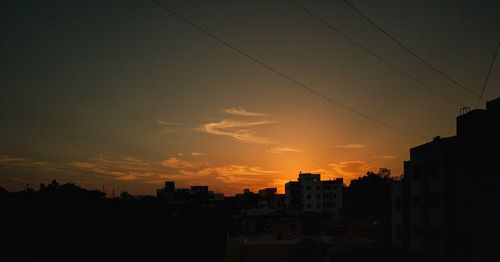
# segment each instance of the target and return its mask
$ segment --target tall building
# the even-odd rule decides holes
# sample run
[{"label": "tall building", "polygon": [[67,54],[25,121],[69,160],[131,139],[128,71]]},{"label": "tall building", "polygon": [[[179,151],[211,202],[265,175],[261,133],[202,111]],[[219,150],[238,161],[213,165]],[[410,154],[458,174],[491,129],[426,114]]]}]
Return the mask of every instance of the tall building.
[{"label": "tall building", "polygon": [[334,216],[339,215],[339,211],[342,206],[342,189],[343,179],[339,178],[334,180],[321,181],[320,174],[304,173],[299,173],[298,181],[291,181],[285,184],[285,199],[286,207],[290,209],[294,209],[306,212],[328,213]]},{"label": "tall building", "polygon": [[174,199],[175,197],[175,182],[173,181],[165,181],[165,185],[164,188],[158,189],[157,190],[157,198],[166,201],[170,201]]},{"label": "tall building", "polygon": [[500,176],[497,165],[500,161],[498,150],[500,146],[500,98],[487,103],[486,110],[478,109],[463,112],[456,120],[457,136],[444,138],[436,137],[430,142],[410,149],[410,160],[404,163],[404,177],[399,181],[395,181],[392,186],[392,225],[393,245],[421,255],[426,261],[486,261],[495,254],[492,240],[497,236],[494,229],[498,227],[499,215],[496,209],[500,206],[498,188],[500,184]]}]

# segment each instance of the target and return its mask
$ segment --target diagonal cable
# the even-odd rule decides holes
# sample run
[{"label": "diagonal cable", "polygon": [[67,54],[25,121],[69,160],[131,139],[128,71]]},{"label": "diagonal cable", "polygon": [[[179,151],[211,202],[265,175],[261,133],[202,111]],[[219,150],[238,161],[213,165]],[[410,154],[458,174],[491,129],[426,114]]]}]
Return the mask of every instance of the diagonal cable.
[{"label": "diagonal cable", "polygon": [[355,40],[350,36],[339,29],[335,26],[326,21],[321,17],[315,14],[306,7],[297,3],[293,0],[289,0],[289,3],[300,9],[313,19],[318,21],[324,26],[334,31],[338,35],[348,40],[350,44],[356,47],[373,56],[382,63],[411,80],[415,82],[429,91],[437,95],[450,102],[463,107],[465,105],[453,98],[433,88],[424,82],[418,79],[409,73],[396,66],[392,63],[366,46]]},{"label": "diagonal cable", "polygon": [[357,8],[352,3],[347,0],[342,0],[357,13],[393,41],[398,45],[404,49],[410,54],[418,60],[449,81],[473,95],[477,97],[481,95],[476,92],[468,88],[467,87],[439,69],[423,58],[410,49],[410,48],[394,37],[385,30]]},{"label": "diagonal cable", "polygon": [[247,53],[230,43],[226,41],[193,22],[186,17],[169,8],[168,6],[161,3],[155,0],[150,0],[155,4],[164,10],[180,19],[189,24],[201,32],[207,35],[220,43],[242,55],[253,61],[259,65],[267,69],[289,81],[296,85],[336,105],[361,117],[365,119],[390,129],[412,136],[424,139],[429,139],[429,137],[406,130],[377,119],[367,114],[360,111],[354,109],[342,103],[319,92],[296,80],[275,68],[263,62]]},{"label": "diagonal cable", "polygon": [[485,81],[481,92],[477,103],[476,107],[479,107],[479,105],[483,96],[485,90],[491,74],[492,70],[494,66],[497,55],[500,48],[500,40],[497,46],[494,54],[488,71],[487,76]]}]

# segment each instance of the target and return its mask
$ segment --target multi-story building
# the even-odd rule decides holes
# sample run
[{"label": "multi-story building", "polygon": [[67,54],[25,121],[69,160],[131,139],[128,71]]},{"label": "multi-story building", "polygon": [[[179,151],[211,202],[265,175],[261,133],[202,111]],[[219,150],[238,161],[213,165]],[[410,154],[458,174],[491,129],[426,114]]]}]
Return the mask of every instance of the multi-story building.
[{"label": "multi-story building", "polygon": [[500,179],[497,165],[500,161],[498,150],[500,146],[500,98],[487,103],[486,110],[480,109],[463,112],[457,119],[457,136],[445,138],[436,137],[430,142],[410,149],[410,160],[404,163],[404,178],[392,184],[392,209],[393,245],[404,248],[422,256],[426,261],[486,261],[495,254],[493,241],[499,217],[496,207],[500,204],[498,190]]},{"label": "multi-story building", "polygon": [[258,194],[252,193],[249,189],[245,189],[243,194],[236,194],[234,198],[240,211],[242,215],[251,216],[259,216],[271,214],[277,211],[283,211],[285,208],[285,198],[283,194],[277,194],[277,188],[266,188],[258,191]]},{"label": "multi-story building", "polygon": [[175,186],[175,182],[173,181],[165,181],[165,185],[164,188],[157,189],[157,198],[162,200],[165,201],[170,201],[174,200],[175,196],[175,191],[176,193]]},{"label": "multi-story building", "polygon": [[301,189],[299,181],[291,181],[285,184],[285,205],[287,209],[291,209],[300,210],[301,206]]},{"label": "multi-story building", "polygon": [[218,201],[222,201],[224,198],[223,194],[217,193],[210,191],[208,186],[192,186],[189,188],[175,188],[175,182],[171,181],[166,181],[164,188],[157,189],[157,198],[163,201],[173,203],[194,203],[206,205],[210,200],[211,202]]},{"label": "multi-story building", "polygon": [[339,178],[334,180],[321,181],[320,174],[304,173],[299,173],[298,181],[291,181],[285,184],[286,207],[290,209],[295,209],[306,212],[328,213],[334,216],[339,215],[339,210],[342,206],[342,189],[343,179]]}]

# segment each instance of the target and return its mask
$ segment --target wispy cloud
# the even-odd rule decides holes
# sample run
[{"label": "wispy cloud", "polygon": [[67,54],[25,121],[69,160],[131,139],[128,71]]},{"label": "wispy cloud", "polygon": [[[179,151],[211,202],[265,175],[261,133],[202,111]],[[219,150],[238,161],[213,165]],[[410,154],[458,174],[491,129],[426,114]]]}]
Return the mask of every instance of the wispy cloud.
[{"label": "wispy cloud", "polygon": [[0,155],[0,165],[17,168],[26,168],[30,169],[64,173],[87,173],[102,177],[109,177],[121,180],[134,180],[140,178],[150,177],[155,175],[158,170],[151,166],[148,162],[129,156],[114,160],[101,156],[85,161],[59,162],[41,161],[29,158],[12,157],[3,155]]},{"label": "wispy cloud", "polygon": [[287,147],[273,147],[266,150],[267,153],[276,154],[299,152],[303,152],[301,150],[293,148]]},{"label": "wispy cloud", "polygon": [[337,163],[329,164],[329,166],[333,167],[333,170],[341,176],[347,181],[349,181],[355,178],[365,175],[367,171],[371,170],[372,168],[371,166],[367,164],[363,161],[358,160],[354,160],[352,161],[344,161]]},{"label": "wispy cloud", "polygon": [[248,184],[259,185],[260,182],[270,179],[269,174],[278,174],[281,172],[269,170],[266,170],[260,167],[253,166],[239,165],[226,165],[224,166],[208,167],[197,170],[191,171],[181,170],[180,173],[187,177],[213,177],[216,179],[221,181],[226,184]]},{"label": "wispy cloud", "polygon": [[156,123],[160,125],[165,127],[163,131],[166,133],[173,135],[180,135],[184,134],[188,131],[192,131],[193,130],[190,126],[190,124],[179,122],[173,122],[169,121],[157,120]]},{"label": "wispy cloud", "polygon": [[202,130],[212,135],[227,136],[231,137],[237,141],[246,143],[265,144],[271,144],[272,142],[267,138],[258,136],[256,131],[248,129],[250,128],[275,123],[275,121],[236,121],[228,119],[225,119],[218,122],[207,123],[202,126]]},{"label": "wispy cloud", "polygon": [[384,159],[389,160],[396,159],[400,158],[400,156],[394,155],[376,155],[371,157],[379,159]]},{"label": "wispy cloud", "polygon": [[0,155],[0,166],[14,167],[23,168],[30,168],[47,170],[52,171],[64,170],[68,168],[65,165],[57,163],[46,161],[35,160],[30,158],[19,157],[15,157],[6,155]]},{"label": "wispy cloud", "polygon": [[278,171],[270,170],[257,166],[237,164],[216,165],[183,159],[180,157],[171,157],[163,161],[139,159],[134,157],[110,158],[101,156],[87,160],[64,162],[59,163],[46,161],[37,161],[33,159],[0,155],[0,166],[12,168],[28,169],[38,171],[42,170],[49,171],[52,177],[56,177],[60,174],[75,174],[75,178],[83,175],[114,179],[125,182],[144,183],[154,185],[160,185],[166,180],[173,180],[179,182],[181,186],[186,186],[196,184],[202,184],[207,185],[216,190],[223,190],[227,193],[233,193],[238,192],[244,187],[255,189],[268,186],[274,186],[275,174],[282,174]]},{"label": "wispy cloud", "polygon": [[128,181],[152,177],[156,176],[158,169],[152,166],[149,162],[132,157],[126,157],[116,160],[109,159],[102,156],[91,159],[87,161],[74,161],[67,164],[68,169],[75,171],[88,173],[103,177],[110,177],[115,179]]},{"label": "wispy cloud", "polygon": [[247,110],[240,106],[239,107],[226,109],[225,112],[228,114],[242,116],[250,116],[263,117],[268,116],[268,114],[252,112]]},{"label": "wispy cloud", "polygon": [[192,162],[186,160],[182,160],[178,158],[174,157],[171,157],[161,162],[162,165],[166,167],[178,169],[194,169],[200,167],[201,165],[200,163]]},{"label": "wispy cloud", "polygon": [[208,155],[206,153],[196,152],[192,152],[191,155],[194,156],[201,156]]},{"label": "wispy cloud", "polygon": [[174,126],[189,126],[189,124],[180,122],[172,122],[160,120],[157,120],[156,123],[161,125]]},{"label": "wispy cloud", "polygon": [[348,144],[344,145],[336,145],[335,148],[352,149],[358,149],[365,148],[366,146],[362,144]]}]

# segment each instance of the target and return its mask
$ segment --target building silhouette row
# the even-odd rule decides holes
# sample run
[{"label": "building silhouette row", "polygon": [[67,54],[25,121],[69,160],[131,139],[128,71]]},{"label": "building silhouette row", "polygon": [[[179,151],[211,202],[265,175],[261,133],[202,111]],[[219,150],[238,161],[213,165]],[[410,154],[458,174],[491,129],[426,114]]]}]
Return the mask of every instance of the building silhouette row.
[{"label": "building silhouette row", "polygon": [[[254,193],[248,189],[244,189],[242,193],[236,194],[233,198],[238,202],[241,213],[250,216],[266,215],[278,211],[290,210],[291,211],[320,213],[335,217],[340,215],[340,210],[343,205],[342,186],[343,188],[343,179],[339,178],[332,180],[321,180],[321,174],[305,173],[300,172],[297,181],[291,181],[285,184],[285,194],[277,194],[277,188],[265,188],[258,191],[258,193]],[[166,181],[164,187],[157,190],[157,198],[165,202],[176,203],[205,202],[211,200],[224,200],[224,195],[209,190],[208,186],[192,186],[189,188],[175,188],[175,181]]]}]

